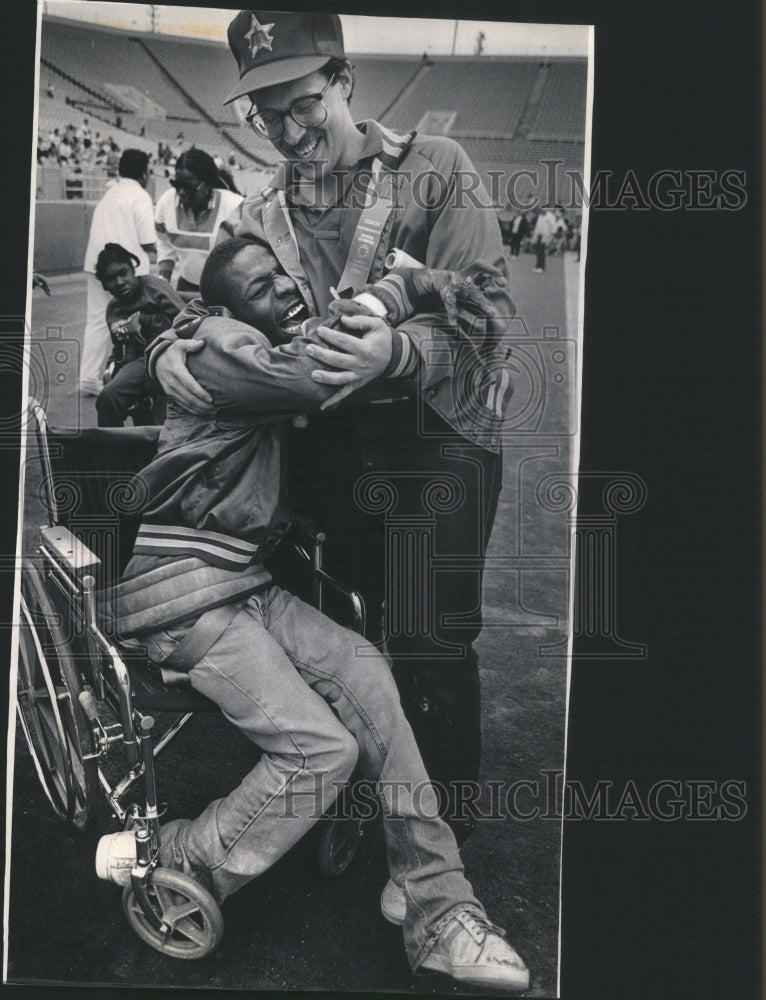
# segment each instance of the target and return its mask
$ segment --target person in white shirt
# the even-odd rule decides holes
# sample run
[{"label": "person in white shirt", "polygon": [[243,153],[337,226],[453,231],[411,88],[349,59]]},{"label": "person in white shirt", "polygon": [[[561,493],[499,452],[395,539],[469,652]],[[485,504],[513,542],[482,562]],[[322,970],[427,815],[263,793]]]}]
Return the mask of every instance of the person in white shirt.
[{"label": "person in white shirt", "polygon": [[215,243],[220,225],[243,202],[243,196],[237,192],[228,172],[220,171],[212,157],[201,149],[193,148],[181,154],[176,161],[174,177],[170,181],[171,186],[158,200],[155,212],[155,219],[158,241],[158,266],[160,275],[169,281],[177,265],[177,290],[186,298],[198,294],[200,276],[207,257]]},{"label": "person in white shirt", "polygon": [[545,262],[548,248],[552,241],[556,230],[557,222],[556,216],[551,208],[544,208],[538,216],[532,234],[532,240],[536,254],[536,265],[534,269],[534,273],[542,273],[545,269]]},{"label": "person in white shirt", "polygon": [[95,276],[97,257],[107,243],[119,243],[138,258],[137,275],[149,274],[150,257],[156,253],[156,237],[152,200],[145,188],[148,182],[148,157],[145,152],[135,149],[126,149],[119,160],[119,181],[110,186],[94,209],[84,263],[87,285],[87,309],[79,378],[81,392],[97,396],[101,390],[103,373],[112,345],[106,318],[106,307],[111,298]]}]

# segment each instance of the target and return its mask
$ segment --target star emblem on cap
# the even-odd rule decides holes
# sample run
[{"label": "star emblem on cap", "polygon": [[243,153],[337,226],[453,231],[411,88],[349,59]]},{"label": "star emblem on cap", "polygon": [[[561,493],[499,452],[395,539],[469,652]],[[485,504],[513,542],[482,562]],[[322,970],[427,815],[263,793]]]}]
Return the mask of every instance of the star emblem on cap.
[{"label": "star emblem on cap", "polygon": [[274,23],[265,25],[261,25],[254,14],[251,17],[251,27],[244,37],[249,40],[250,55],[254,58],[261,49],[272,51],[272,47],[273,39],[270,33],[274,26]]}]

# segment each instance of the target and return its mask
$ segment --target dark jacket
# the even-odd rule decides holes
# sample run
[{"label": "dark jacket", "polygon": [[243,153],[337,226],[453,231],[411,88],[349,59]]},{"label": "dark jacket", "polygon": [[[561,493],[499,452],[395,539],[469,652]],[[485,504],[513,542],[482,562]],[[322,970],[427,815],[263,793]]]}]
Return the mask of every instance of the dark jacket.
[{"label": "dark jacket", "polygon": [[[171,325],[177,314],[183,309],[185,302],[174,288],[166,280],[150,275],[139,275],[136,295],[128,300],[113,297],[106,307],[106,319],[113,345],[113,351],[110,361],[115,361],[120,365],[141,358],[148,344]],[[138,331],[123,334],[124,325],[137,315]]]}]

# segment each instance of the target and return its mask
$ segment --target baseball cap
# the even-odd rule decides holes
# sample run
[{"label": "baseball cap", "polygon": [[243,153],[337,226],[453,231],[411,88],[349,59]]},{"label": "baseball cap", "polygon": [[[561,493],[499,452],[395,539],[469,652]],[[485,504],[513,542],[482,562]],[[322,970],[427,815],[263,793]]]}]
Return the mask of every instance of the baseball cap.
[{"label": "baseball cap", "polygon": [[341,22],[338,15],[322,13],[289,13],[278,11],[243,10],[233,19],[228,28],[229,45],[238,63],[240,80],[223,103],[228,103],[255,90],[298,79],[318,70],[332,57],[345,57]]}]

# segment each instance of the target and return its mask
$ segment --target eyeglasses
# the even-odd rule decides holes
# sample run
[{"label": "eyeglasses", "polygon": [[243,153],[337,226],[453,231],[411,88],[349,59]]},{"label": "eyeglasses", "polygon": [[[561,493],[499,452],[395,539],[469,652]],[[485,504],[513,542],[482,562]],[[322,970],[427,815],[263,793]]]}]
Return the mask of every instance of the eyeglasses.
[{"label": "eyeglasses", "polygon": [[189,195],[193,195],[205,185],[204,180],[195,185],[179,181],[174,178],[169,181],[170,184],[177,192]]},{"label": "eyeglasses", "polygon": [[307,128],[320,126],[327,120],[328,110],[324,100],[324,95],[337,78],[334,73],[320,93],[305,96],[296,100],[285,113],[270,109],[255,110],[254,106],[246,116],[246,120],[258,135],[271,140],[280,138],[284,131],[284,119],[289,116],[299,126]]}]

